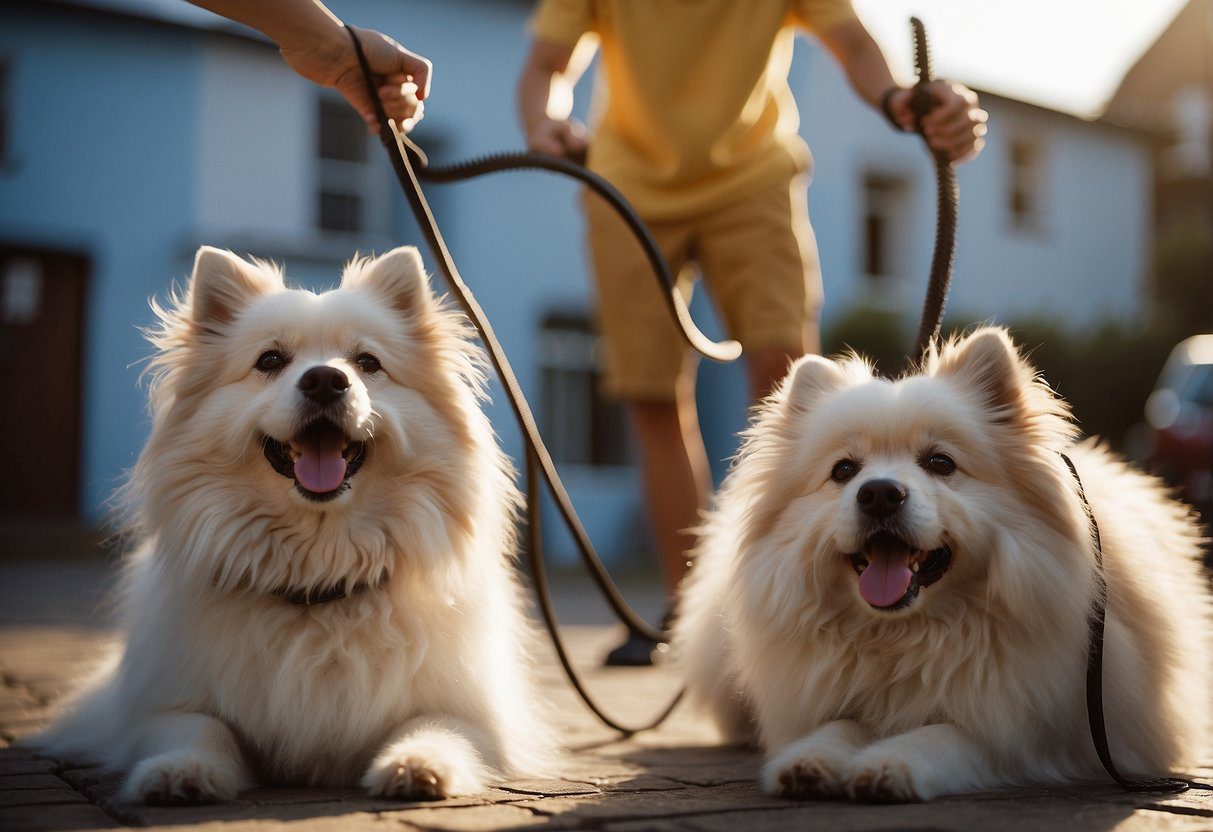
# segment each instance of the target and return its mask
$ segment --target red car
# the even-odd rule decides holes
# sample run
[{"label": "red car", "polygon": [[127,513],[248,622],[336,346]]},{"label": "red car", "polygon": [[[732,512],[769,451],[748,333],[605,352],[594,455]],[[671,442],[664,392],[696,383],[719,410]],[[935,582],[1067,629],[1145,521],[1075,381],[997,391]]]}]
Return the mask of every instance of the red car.
[{"label": "red car", "polygon": [[1213,522],[1213,333],[1189,337],[1173,349],[1145,406],[1146,420],[1153,429],[1153,446],[1147,462],[1150,470],[1178,489],[1181,497],[1199,510],[1206,522]]}]

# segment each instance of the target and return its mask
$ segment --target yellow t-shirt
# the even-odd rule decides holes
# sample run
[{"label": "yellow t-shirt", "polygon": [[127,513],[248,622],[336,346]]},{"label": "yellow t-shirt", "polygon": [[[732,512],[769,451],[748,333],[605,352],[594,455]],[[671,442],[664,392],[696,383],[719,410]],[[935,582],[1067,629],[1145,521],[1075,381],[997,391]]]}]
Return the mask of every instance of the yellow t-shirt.
[{"label": "yellow t-shirt", "polygon": [[602,68],[595,91],[594,136],[590,146],[589,166],[614,183],[647,219],[687,218],[756,192],[809,167],[812,157],[798,133],[799,116],[787,82],[796,25],[820,34],[855,16],[850,0],[541,0],[530,24],[532,37],[573,46],[588,32],[598,36]]}]

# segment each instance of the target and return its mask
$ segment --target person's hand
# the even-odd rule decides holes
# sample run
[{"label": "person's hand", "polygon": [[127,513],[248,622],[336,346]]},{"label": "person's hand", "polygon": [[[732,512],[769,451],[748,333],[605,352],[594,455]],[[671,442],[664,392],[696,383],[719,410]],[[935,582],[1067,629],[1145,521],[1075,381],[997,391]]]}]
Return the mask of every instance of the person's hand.
[{"label": "person's hand", "polygon": [[585,127],[575,119],[561,120],[546,118],[537,123],[528,133],[527,138],[528,150],[571,159],[576,159],[584,155],[587,148],[587,139]]},{"label": "person's hand", "polygon": [[[984,146],[987,129],[988,114],[980,107],[976,93],[961,84],[935,80],[926,86],[936,105],[922,120],[923,133],[931,149],[943,152],[950,162],[965,162],[976,156]],[[895,121],[905,130],[912,131],[915,127],[915,116],[911,105],[913,89],[902,89],[890,95],[888,108]]]},{"label": "person's hand", "polygon": [[[380,100],[386,113],[404,131],[410,130],[423,118],[424,106],[422,102],[429,94],[432,66],[429,60],[408,50],[391,38],[375,30],[355,28],[369,65],[374,74]],[[301,76],[319,85],[336,89],[363,117],[372,133],[378,133],[378,126],[372,102],[368,95],[358,59],[348,32],[335,26],[334,35],[322,43],[313,41],[295,46],[281,45],[280,53],[286,63]]]}]

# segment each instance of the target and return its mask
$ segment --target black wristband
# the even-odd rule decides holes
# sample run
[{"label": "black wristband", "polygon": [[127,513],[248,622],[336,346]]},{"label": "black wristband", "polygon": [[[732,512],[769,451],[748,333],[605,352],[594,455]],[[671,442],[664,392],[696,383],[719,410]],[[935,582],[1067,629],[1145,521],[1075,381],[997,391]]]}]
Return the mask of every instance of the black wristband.
[{"label": "black wristband", "polygon": [[880,108],[881,112],[892,127],[899,132],[912,132],[901,125],[894,116],[891,109],[891,101],[893,96],[898,93],[905,91],[905,89],[894,85],[884,92],[880,100]]}]

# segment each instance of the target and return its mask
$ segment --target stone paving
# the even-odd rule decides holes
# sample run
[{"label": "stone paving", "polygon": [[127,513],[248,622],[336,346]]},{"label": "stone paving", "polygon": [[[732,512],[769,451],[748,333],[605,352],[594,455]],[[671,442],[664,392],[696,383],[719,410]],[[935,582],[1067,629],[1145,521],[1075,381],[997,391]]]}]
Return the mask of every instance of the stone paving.
[{"label": "stone paving", "polygon": [[[16,740],[43,724],[63,694],[116,642],[109,617],[99,605],[112,581],[112,572],[94,562],[0,562],[0,831],[96,829],[133,826],[183,830],[370,830],[404,832],[409,830],[594,829],[628,832],[675,830],[1005,830],[1031,828],[1050,830],[1213,830],[1213,795],[1197,792],[1167,797],[1126,794],[1109,785],[999,791],[917,805],[870,806],[833,802],[798,802],[766,796],[755,787],[758,756],[743,749],[713,747],[711,732],[683,710],[660,730],[623,741],[598,725],[573,696],[552,657],[546,657],[541,674],[569,752],[555,780],[502,782],[474,797],[420,803],[372,799],[353,789],[257,788],[230,803],[193,807],[150,807],[119,802],[115,796],[120,775],[109,775],[11,747]],[[601,608],[594,605],[584,584],[565,581],[557,600],[572,622],[569,639],[592,687],[620,718],[641,720],[677,688],[677,681],[667,669],[624,670],[595,668],[597,660],[616,635]],[[1213,779],[1213,752],[1196,775]],[[641,610],[649,613],[658,600],[641,592]]]}]

